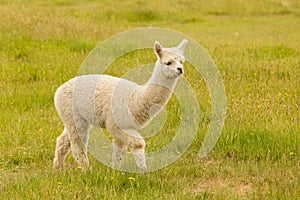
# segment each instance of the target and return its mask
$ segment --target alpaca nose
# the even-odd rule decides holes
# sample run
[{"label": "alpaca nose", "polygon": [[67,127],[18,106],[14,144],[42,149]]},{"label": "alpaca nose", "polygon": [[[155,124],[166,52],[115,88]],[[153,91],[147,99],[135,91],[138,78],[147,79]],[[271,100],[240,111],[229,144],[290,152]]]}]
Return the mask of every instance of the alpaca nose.
[{"label": "alpaca nose", "polygon": [[181,75],[183,73],[183,69],[181,68],[177,68],[177,70]]}]

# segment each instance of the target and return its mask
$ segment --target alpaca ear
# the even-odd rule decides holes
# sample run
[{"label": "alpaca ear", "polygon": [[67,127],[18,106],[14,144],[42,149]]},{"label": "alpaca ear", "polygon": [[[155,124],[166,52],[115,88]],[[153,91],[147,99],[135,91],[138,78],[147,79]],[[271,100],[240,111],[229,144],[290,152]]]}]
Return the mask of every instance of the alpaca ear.
[{"label": "alpaca ear", "polygon": [[188,42],[188,40],[184,39],[183,39],[179,45],[177,47],[183,54],[184,50],[184,49],[186,45]]},{"label": "alpaca ear", "polygon": [[163,48],[158,41],[155,41],[154,46],[154,51],[156,55],[160,58],[162,57],[163,49]]}]

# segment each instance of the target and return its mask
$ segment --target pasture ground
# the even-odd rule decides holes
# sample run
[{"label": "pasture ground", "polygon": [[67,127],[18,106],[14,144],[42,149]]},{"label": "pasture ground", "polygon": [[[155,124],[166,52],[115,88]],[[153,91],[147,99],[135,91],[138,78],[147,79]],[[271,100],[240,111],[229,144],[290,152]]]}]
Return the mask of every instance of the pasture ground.
[{"label": "pasture ground", "polygon": [[[162,1],[154,0],[106,1],[70,0],[38,1],[0,0],[0,188],[1,198],[6,199],[299,199],[300,195],[300,125],[299,115],[300,97],[300,4],[298,0],[259,0],[231,1],[227,0],[203,1]],[[196,76],[191,67],[185,67],[185,76],[196,92],[201,111],[198,133],[192,145],[184,155],[173,164],[158,171],[143,175],[118,172],[105,166],[90,156],[91,169],[85,173],[80,172],[71,155],[67,159],[65,172],[53,173],[52,168],[56,137],[62,132],[63,126],[55,110],[53,103],[53,95],[59,85],[76,75],[81,64],[90,51],[100,42],[117,33],[135,28],[150,26],[167,28],[179,31],[193,38],[204,47],[214,60],[224,81],[227,98],[227,113],[225,125],[220,139],[212,152],[205,158],[200,160],[197,155],[208,127],[211,108],[209,94],[201,76]],[[179,117],[175,115],[178,105],[173,97],[167,107],[167,121],[160,134],[148,139],[147,151],[151,151],[168,143],[172,139]],[[113,63],[108,73],[120,76],[131,67],[141,63],[155,62],[156,57],[147,55],[143,50],[125,56]],[[125,68],[115,68],[121,65]]]}]

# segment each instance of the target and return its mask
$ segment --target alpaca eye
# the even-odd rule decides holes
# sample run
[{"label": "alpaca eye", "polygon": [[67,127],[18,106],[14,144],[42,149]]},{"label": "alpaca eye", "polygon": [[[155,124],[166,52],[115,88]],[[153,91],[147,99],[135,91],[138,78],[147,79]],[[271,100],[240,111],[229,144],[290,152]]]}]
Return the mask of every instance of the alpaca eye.
[{"label": "alpaca eye", "polygon": [[171,65],[173,63],[170,61],[165,64],[167,65]]}]

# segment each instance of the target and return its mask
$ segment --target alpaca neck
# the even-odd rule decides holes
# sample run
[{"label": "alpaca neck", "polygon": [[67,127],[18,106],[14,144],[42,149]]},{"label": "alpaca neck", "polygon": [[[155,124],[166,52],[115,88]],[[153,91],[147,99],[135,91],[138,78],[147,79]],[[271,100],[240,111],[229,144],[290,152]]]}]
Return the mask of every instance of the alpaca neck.
[{"label": "alpaca neck", "polygon": [[171,96],[172,92],[173,92],[175,87],[178,80],[178,77],[174,78],[169,78],[163,75],[162,69],[159,63],[159,61],[156,62],[156,63],[151,77],[146,84],[142,86],[142,90],[143,96],[147,102],[154,105],[155,104],[165,105]]},{"label": "alpaca neck", "polygon": [[144,127],[156,114],[160,112],[164,105],[168,102],[175,87],[177,82],[178,78],[169,78],[165,77],[162,73],[162,69],[158,62],[157,62],[154,69],[152,76],[146,84],[141,86],[132,96],[129,107],[132,117],[134,123],[139,127]]}]

